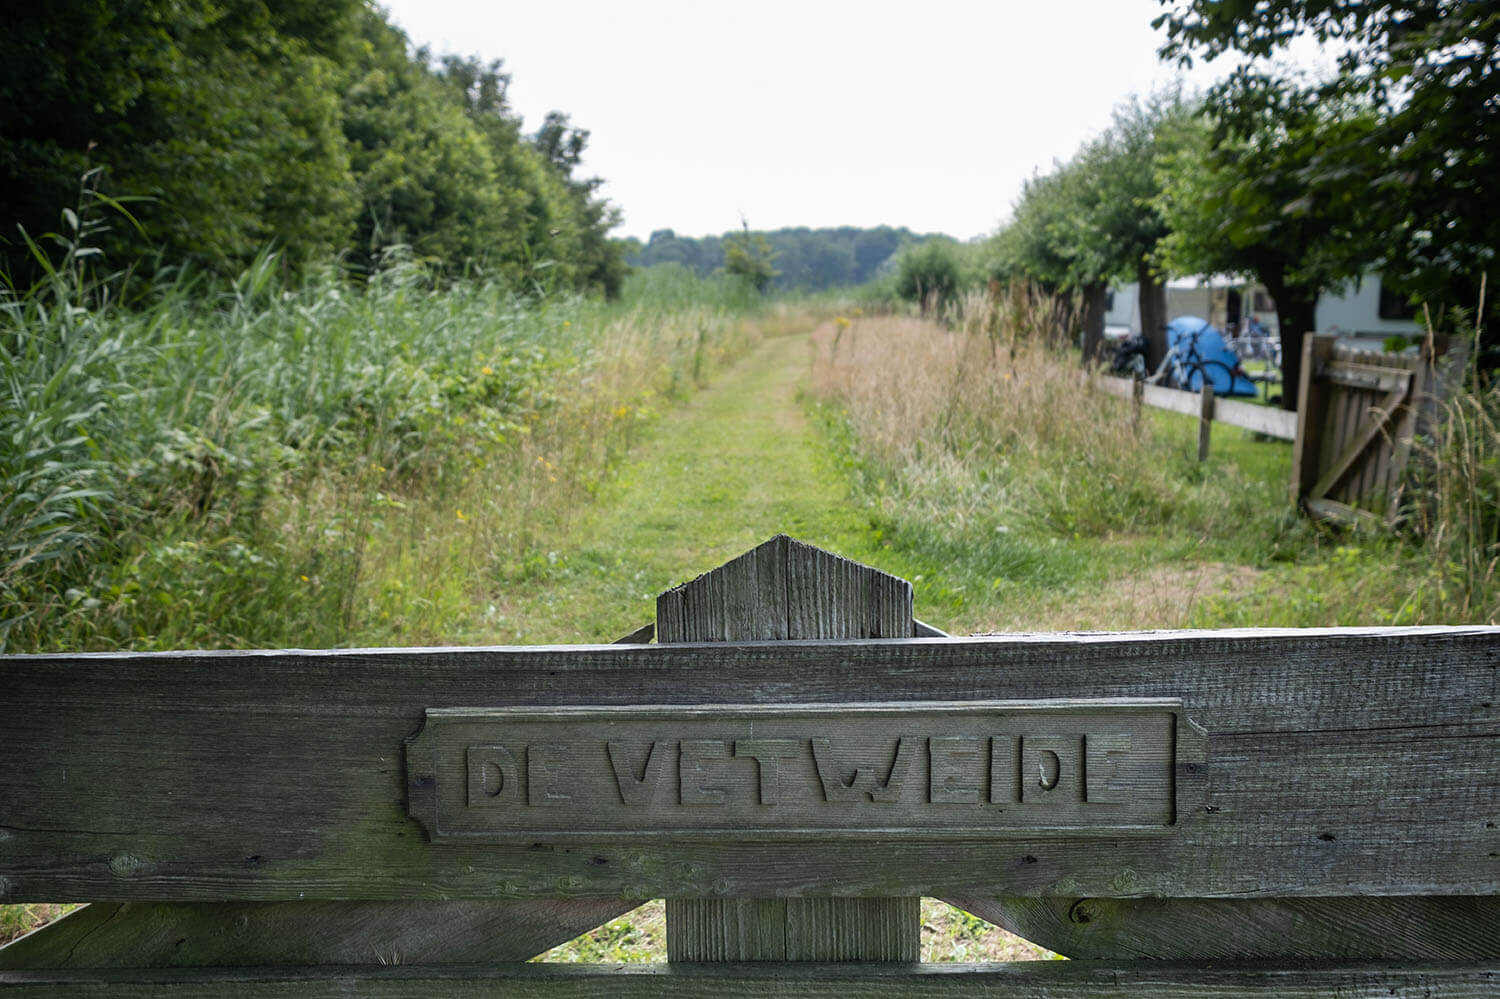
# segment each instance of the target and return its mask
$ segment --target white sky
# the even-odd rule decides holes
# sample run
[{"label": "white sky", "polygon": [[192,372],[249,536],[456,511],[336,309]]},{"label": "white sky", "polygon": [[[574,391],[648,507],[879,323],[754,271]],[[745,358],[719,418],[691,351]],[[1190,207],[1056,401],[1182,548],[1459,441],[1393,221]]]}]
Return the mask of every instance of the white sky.
[{"label": "white sky", "polygon": [[583,175],[604,177],[603,194],[623,209],[624,224],[615,234],[641,237],[662,227],[693,237],[737,228],[742,213],[753,228],[893,225],[967,238],[993,231],[1008,214],[1024,180],[1106,129],[1115,104],[1173,80],[1176,70],[1157,63],[1156,0],[926,0],[894,3],[883,0],[758,0],[752,3],[560,0],[379,0],[413,41],[443,52],[502,59],[513,80],[508,96],[530,132],[554,108],[591,133]]}]

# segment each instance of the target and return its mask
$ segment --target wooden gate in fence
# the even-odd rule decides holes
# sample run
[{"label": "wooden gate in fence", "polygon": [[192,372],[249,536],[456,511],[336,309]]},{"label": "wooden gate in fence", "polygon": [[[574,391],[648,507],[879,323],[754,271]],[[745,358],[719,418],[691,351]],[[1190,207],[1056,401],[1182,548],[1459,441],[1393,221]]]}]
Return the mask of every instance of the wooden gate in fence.
[{"label": "wooden gate in fence", "polygon": [[1357,350],[1339,345],[1335,334],[1318,334],[1304,338],[1297,431],[1293,455],[1293,499],[1315,516],[1340,520],[1391,519],[1397,514],[1404,475],[1416,432],[1423,394],[1432,390],[1431,357]]},{"label": "wooden gate in fence", "polygon": [[[9,751],[0,772],[0,900],[90,900],[94,903],[0,950],[0,987],[17,995],[938,996],[1491,996],[1500,982],[1500,628],[1470,628],[941,637],[915,620],[907,582],[781,537],[658,599],[656,645],[645,628],[617,646],[42,656],[0,658],[0,725]],[[1078,961],[938,967],[918,962],[920,895],[941,896]],[[668,897],[668,964],[645,967],[530,965],[525,960],[652,897]]]}]

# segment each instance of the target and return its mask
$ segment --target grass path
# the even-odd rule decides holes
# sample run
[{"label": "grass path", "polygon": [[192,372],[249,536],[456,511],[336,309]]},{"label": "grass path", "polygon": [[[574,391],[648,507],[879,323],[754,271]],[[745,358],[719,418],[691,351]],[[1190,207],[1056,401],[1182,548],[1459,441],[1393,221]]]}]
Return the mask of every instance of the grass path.
[{"label": "grass path", "polygon": [[[856,559],[877,563],[890,561],[850,497],[846,478],[807,419],[798,395],[807,383],[812,356],[806,334],[769,338],[713,385],[657,424],[585,517],[574,525],[565,544],[536,575],[505,594],[506,618],[514,625],[503,641],[528,643],[611,640],[653,619],[656,593],[713,568],[780,531]],[[1047,955],[994,926],[931,899],[923,899],[923,939],[925,960],[1026,960]],[[665,959],[662,905],[656,901],[548,953],[544,960],[636,961]]]},{"label": "grass path", "polygon": [[572,526],[558,548],[526,578],[511,581],[501,596],[501,632],[490,639],[510,643],[608,641],[652,619],[656,593],[708,570],[781,531],[856,559],[868,559],[875,550],[868,523],[851,504],[846,480],[807,421],[798,397],[810,370],[810,344],[805,334],[769,338],[714,383],[655,425],[589,511]]}]

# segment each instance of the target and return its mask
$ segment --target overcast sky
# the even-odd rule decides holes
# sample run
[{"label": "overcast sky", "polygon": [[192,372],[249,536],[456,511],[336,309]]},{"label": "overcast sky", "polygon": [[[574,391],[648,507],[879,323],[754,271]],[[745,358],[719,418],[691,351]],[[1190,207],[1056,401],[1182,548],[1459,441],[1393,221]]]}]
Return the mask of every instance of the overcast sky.
[{"label": "overcast sky", "polygon": [[511,78],[510,101],[532,131],[550,109],[562,110],[591,134],[584,170],[605,179],[604,194],[624,211],[620,235],[646,236],[663,227],[694,237],[736,228],[742,214],[753,228],[892,225],[968,238],[990,232],[1007,216],[1024,180],[1104,130],[1117,103],[1172,81],[1177,71],[1157,62],[1156,0],[863,0],[856,2],[757,0],[753,3],[560,0],[387,0],[391,17],[416,42],[439,52],[503,59]]}]

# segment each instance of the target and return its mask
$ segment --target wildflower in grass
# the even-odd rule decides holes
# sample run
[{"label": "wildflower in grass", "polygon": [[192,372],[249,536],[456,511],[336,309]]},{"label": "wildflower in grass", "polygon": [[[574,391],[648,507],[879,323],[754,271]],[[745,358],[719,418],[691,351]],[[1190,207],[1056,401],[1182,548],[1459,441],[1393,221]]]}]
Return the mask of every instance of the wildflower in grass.
[{"label": "wildflower in grass", "polygon": [[622,419],[628,415],[629,411],[629,407],[621,405],[616,409],[614,415],[618,418]]},{"label": "wildflower in grass", "polygon": [[485,376],[493,375],[494,372],[492,366],[486,365],[481,368],[481,374]]}]

